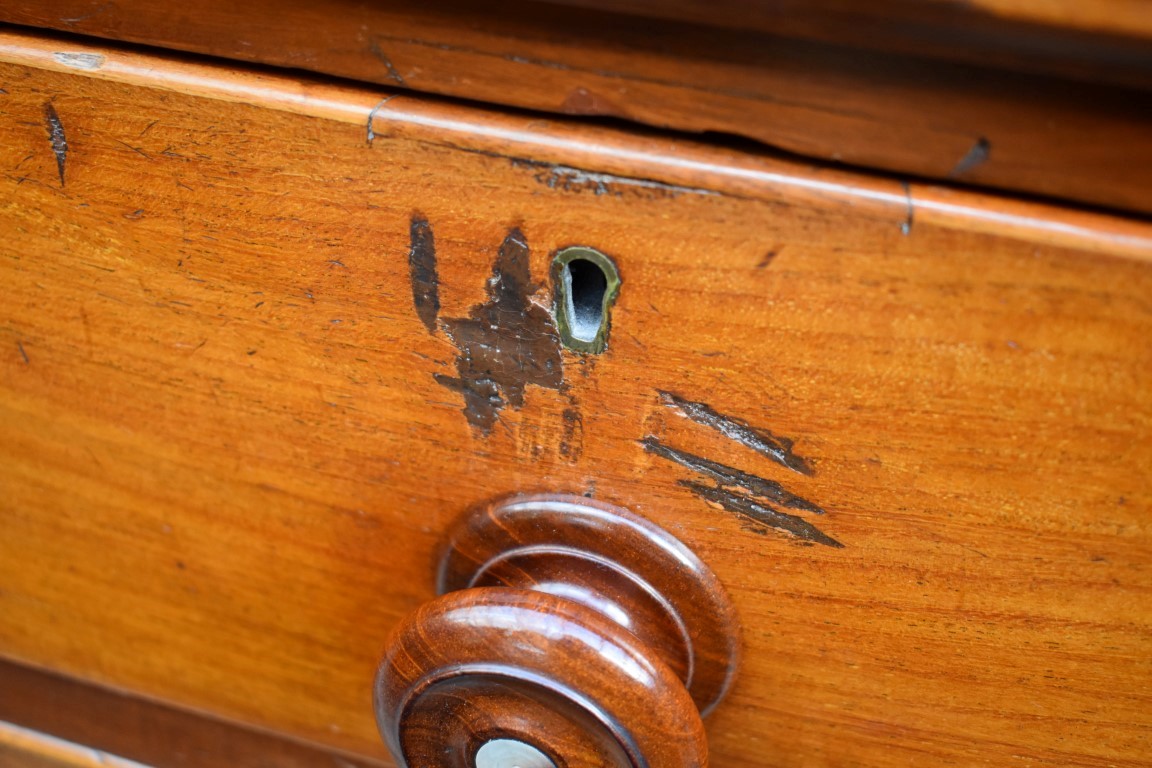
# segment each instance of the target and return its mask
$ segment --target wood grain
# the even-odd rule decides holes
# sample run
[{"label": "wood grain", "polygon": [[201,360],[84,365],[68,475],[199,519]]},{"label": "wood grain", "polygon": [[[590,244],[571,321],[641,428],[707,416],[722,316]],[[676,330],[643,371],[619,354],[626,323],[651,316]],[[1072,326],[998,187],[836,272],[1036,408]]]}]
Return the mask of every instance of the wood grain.
[{"label": "wood grain", "polygon": [[[383,758],[369,696],[383,640],[400,618],[433,596],[436,549],[449,523],[471,505],[518,491],[583,492],[641,513],[686,542],[726,584],[745,626],[746,663],[732,693],[706,723],[716,766],[971,764],[1147,766],[1152,722],[1151,531],[1152,233],[1145,222],[854,174],[619,130],[486,111],[337,85],[74,45],[68,51],[104,57],[90,70],[59,59],[58,42],[8,34],[0,39],[0,264],[4,287],[0,317],[0,655],[354,755]],[[441,383],[460,374],[463,351],[445,330],[490,300],[489,282],[508,237],[522,243],[530,277],[522,301],[548,308],[551,253],[579,243],[611,256],[622,277],[607,351],[586,357],[560,349],[562,382],[554,388],[526,382],[516,403],[505,389],[489,433],[468,422],[464,392]],[[437,313],[416,312],[411,256],[415,220],[427,221],[435,255]],[[809,523],[841,547],[796,537],[779,515]],[[513,347],[493,361],[513,374],[532,363]],[[49,103],[68,147],[62,177]]]},{"label": "wood grain", "polygon": [[[225,0],[196,0],[193,12],[174,14],[164,5],[140,0],[12,0],[0,12],[1,21],[323,73],[423,92],[553,113],[627,120],[660,128],[739,137],[822,162],[876,169],[898,174],[1009,190],[1152,214],[1147,190],[1152,187],[1152,126],[1145,106],[1152,83],[1152,49],[1143,41],[1040,41],[1025,45],[1014,31],[990,25],[1020,61],[1075,60],[1066,67],[1014,72],[997,48],[980,47],[966,57],[939,58],[923,51],[944,51],[957,30],[947,23],[930,36],[919,25],[899,34],[922,41],[916,50],[896,45],[881,49],[768,35],[756,29],[773,26],[772,18],[734,30],[524,1],[498,4],[459,0],[431,4],[400,0],[357,1],[265,0],[240,4]],[[872,23],[841,22],[866,39],[882,39],[878,32],[905,18],[880,7],[866,14]],[[1106,59],[1114,56],[1104,74],[1084,64]],[[820,11],[807,11],[796,18],[820,17]],[[660,12],[675,14],[681,3]]]}]

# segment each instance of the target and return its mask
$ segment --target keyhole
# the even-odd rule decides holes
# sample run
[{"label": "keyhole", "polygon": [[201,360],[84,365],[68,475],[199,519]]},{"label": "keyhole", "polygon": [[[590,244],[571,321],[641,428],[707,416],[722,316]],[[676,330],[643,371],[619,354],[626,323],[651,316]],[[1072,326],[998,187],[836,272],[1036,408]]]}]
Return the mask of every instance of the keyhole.
[{"label": "keyhole", "polygon": [[619,288],[620,279],[614,263],[604,254],[591,248],[580,246],[564,249],[556,254],[553,264],[553,274],[556,292],[555,304],[558,324],[564,344],[575,351],[598,353],[606,348],[610,324],[609,313]]},{"label": "keyhole", "polygon": [[607,290],[607,278],[601,268],[593,262],[586,259],[574,259],[567,264],[567,281],[569,285],[568,309],[572,319],[570,329],[573,337],[583,342],[592,342],[599,331],[604,317],[604,297]]}]

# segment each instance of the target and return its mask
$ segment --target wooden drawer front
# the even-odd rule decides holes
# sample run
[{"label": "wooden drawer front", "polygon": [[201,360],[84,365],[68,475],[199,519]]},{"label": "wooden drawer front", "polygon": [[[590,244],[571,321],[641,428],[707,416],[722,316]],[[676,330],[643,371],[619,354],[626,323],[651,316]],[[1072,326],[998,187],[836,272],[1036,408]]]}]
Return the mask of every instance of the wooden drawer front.
[{"label": "wooden drawer front", "polygon": [[10,768],[147,768],[140,764],[115,757],[95,750],[5,722],[0,721],[0,766]]},{"label": "wooden drawer front", "polygon": [[[445,526],[474,503],[517,491],[585,492],[645,515],[689,544],[727,584],[744,624],[745,659],[735,689],[708,722],[716,766],[969,764],[1138,765],[1150,754],[1152,417],[1152,227],[1144,223],[829,171],[657,137],[480,110],[365,90],[6,34],[0,37],[0,270],[0,655],[359,755],[382,757],[368,691],[384,638],[399,618],[432,595],[432,564]],[[551,317],[553,253],[570,245],[592,246],[613,258],[622,279],[606,352],[588,356],[563,349]]]}]

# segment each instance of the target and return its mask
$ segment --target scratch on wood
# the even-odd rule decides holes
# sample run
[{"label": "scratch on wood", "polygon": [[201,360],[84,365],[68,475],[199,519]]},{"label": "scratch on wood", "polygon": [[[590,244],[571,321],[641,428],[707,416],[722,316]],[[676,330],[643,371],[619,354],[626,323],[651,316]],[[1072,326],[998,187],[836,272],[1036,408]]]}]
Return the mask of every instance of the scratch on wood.
[{"label": "scratch on wood", "polygon": [[149,155],[141,149],[118,139],[112,139],[117,143],[150,160],[153,158]]},{"label": "scratch on wood", "polygon": [[654,436],[649,436],[640,441],[646,451],[662,457],[701,474],[712,478],[722,485],[739,487],[757,496],[765,498],[786,507],[823,515],[824,509],[784,489],[780,483],[747,473],[737,469],[666,445]]},{"label": "scratch on wood", "polygon": [[370,148],[372,146],[376,135],[374,131],[374,120],[378,111],[387,103],[397,96],[394,94],[383,99],[370,111],[367,118],[366,129],[367,143]]},{"label": "scratch on wood", "polygon": [[410,247],[408,256],[410,281],[412,288],[414,305],[418,316],[430,333],[435,333],[440,305],[436,255],[433,230],[428,220],[420,214],[413,214],[410,223]]},{"label": "scratch on wood", "polygon": [[679,483],[688,488],[699,497],[717,504],[747,521],[765,527],[785,531],[802,540],[836,548],[844,548],[843,544],[825,534],[807,521],[797,516],[781,512],[748,497],[733,493],[721,487],[712,487],[693,481],[684,480]]},{"label": "scratch on wood", "polygon": [[914,221],[914,207],[909,183],[902,180],[901,185],[904,191],[906,200],[906,216],[905,220],[901,225],[901,233],[906,236],[910,235]]},{"label": "scratch on wood", "polygon": [[813,471],[806,459],[793,453],[793,440],[778,436],[765,429],[753,427],[744,420],[720,414],[705,403],[689,401],[671,392],[657,390],[664,404],[677,410],[694,422],[715,430],[725,436],[742,444],[769,458],[782,466],[806,475],[812,475]]},{"label": "scratch on wood", "polygon": [[379,39],[375,38],[370,41],[370,50],[374,57],[384,64],[389,77],[399,85],[406,86],[405,80],[399,73],[389,58],[382,50]]},{"label": "scratch on wood", "polygon": [[948,178],[957,178],[972,171],[989,159],[991,148],[990,142],[985,137],[979,137],[968,151],[948,174]]},{"label": "scratch on wood", "polygon": [[609,174],[592,172],[573,167],[550,164],[516,158],[510,158],[514,167],[526,167],[535,170],[535,180],[549,188],[578,193],[588,191],[597,196],[609,194],[621,197],[625,190],[638,191],[649,191],[673,197],[680,194],[717,195],[715,191],[699,188],[680,186],[647,179],[625,177]]},{"label": "scratch on wood", "polygon": [[668,446],[652,435],[640,441],[646,451],[666,459],[713,480],[716,485],[710,486],[691,480],[683,480],[679,483],[706,501],[715,503],[739,516],[747,522],[783,531],[807,541],[840,548],[842,544],[828,536],[803,518],[777,509],[772,505],[822,515],[825,511],[815,504],[788,491],[779,483],[747,473],[735,468]]},{"label": "scratch on wood", "polygon": [[443,319],[440,324],[458,351],[456,361],[457,377],[434,375],[438,383],[462,394],[465,401],[464,413],[469,422],[487,435],[495,424],[499,413],[505,406],[522,407],[528,384],[558,390],[563,386],[563,375],[560,338],[549,311],[530,300],[536,288],[531,281],[528,244],[522,232],[514,227],[502,242],[487,288],[488,301],[474,307],[467,318]]},{"label": "scratch on wood", "polygon": [[65,183],[65,167],[68,147],[64,130],[62,123],[52,103],[46,101],[43,107],[48,134],[56,160],[61,187],[63,188]]},{"label": "scratch on wood", "polygon": [[25,365],[30,365],[30,361],[28,356],[23,346],[22,342],[17,341],[18,350],[23,360]]}]

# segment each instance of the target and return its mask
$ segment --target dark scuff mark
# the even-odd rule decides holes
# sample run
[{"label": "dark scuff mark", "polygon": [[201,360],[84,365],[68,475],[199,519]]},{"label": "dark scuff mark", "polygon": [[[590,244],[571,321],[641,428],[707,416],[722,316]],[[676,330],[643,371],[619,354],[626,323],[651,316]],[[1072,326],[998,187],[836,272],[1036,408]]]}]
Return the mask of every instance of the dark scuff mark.
[{"label": "dark scuff mark", "polygon": [[23,360],[25,365],[30,365],[30,361],[28,356],[23,346],[22,342],[17,341],[18,350]]},{"label": "dark scuff mark", "polygon": [[374,57],[378,59],[385,67],[390,78],[399,85],[406,86],[405,80],[399,73],[389,58],[381,48],[379,39],[373,39],[370,44],[370,51]]},{"label": "dark scuff mark", "polygon": [[769,267],[778,255],[782,247],[778,245],[767,251],[755,267],[759,270]]},{"label": "dark scuff mark", "polygon": [[670,392],[658,390],[660,397],[665,404],[678,410],[694,422],[711,428],[769,458],[779,464],[794,471],[807,475],[812,475],[813,471],[807,460],[793,453],[793,440],[775,435],[766,429],[753,427],[744,420],[720,414],[705,403],[689,401]]},{"label": "dark scuff mark", "polygon": [[721,487],[712,487],[693,481],[684,480],[679,483],[705,500],[715,503],[742,519],[762,528],[758,532],[755,527],[750,527],[753,531],[762,533],[764,528],[771,528],[787,532],[806,542],[816,543],[837,548],[844,548],[843,544],[830,537],[802,518],[775,510],[748,497],[733,493]]},{"label": "dark scuff mark", "polygon": [[48,134],[56,160],[61,187],[65,186],[65,167],[68,147],[64,130],[62,123],[52,103],[46,101],[43,107]]},{"label": "dark scuff mark", "polygon": [[991,148],[990,142],[985,137],[979,137],[948,175],[949,178],[956,178],[967,174],[989,160]]},{"label": "dark scuff mark", "polygon": [[902,180],[901,185],[904,191],[906,200],[906,216],[905,220],[901,225],[901,233],[906,236],[910,235],[914,221],[914,207],[909,183]]},{"label": "dark scuff mark", "polygon": [[527,386],[532,385],[559,390],[563,383],[560,338],[550,312],[529,300],[535,289],[531,281],[528,244],[520,230],[513,228],[502,242],[487,289],[488,301],[473,308],[468,318],[442,319],[441,325],[458,350],[456,362],[457,377],[435,375],[438,383],[464,395],[465,405],[463,411],[471,424],[487,435],[495,424],[499,413],[505,406],[522,407]]},{"label": "dark scuff mark", "polygon": [[410,279],[416,313],[430,333],[435,333],[440,305],[438,289],[439,287],[433,229],[428,220],[421,215],[417,214],[412,216],[410,224],[410,247],[408,258]]},{"label": "dark scuff mark", "polygon": [[786,490],[780,483],[747,473],[740,470],[666,445],[654,436],[649,436],[640,441],[646,451],[662,457],[702,475],[710,477],[723,486],[740,488],[754,495],[785,507],[822,515],[826,512],[815,504]]},{"label": "dark scuff mark", "polygon": [[574,408],[569,408],[564,410],[562,414],[563,426],[563,431],[559,446],[559,450],[561,455],[573,462],[579,461],[583,448],[583,419],[579,411]]}]

